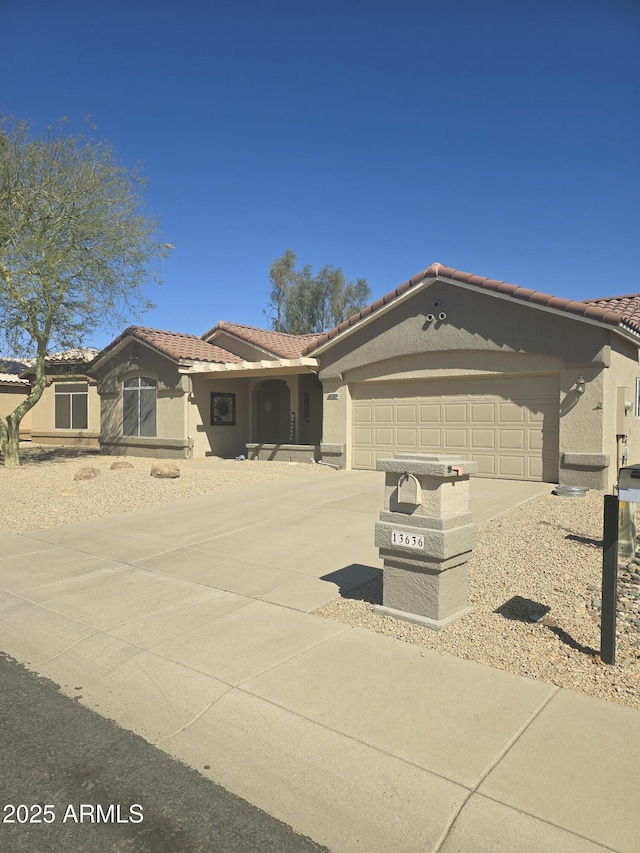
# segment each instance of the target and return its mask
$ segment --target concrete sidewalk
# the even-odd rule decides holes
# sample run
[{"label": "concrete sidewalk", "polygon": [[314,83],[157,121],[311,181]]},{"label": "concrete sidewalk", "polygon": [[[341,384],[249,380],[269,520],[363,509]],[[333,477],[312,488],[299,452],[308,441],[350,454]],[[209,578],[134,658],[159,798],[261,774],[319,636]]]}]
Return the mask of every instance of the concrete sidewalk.
[{"label": "concrete sidewalk", "polygon": [[[64,692],[131,730],[333,851],[479,851],[635,851],[639,850],[640,715],[637,711],[315,617],[309,613],[339,593],[377,575],[380,564],[373,542],[373,524],[382,503],[382,478],[374,472],[340,472],[329,478],[310,474],[182,503],[24,535],[0,534],[0,649],[61,685]],[[474,480],[471,509],[480,521],[551,487],[532,483]]]}]

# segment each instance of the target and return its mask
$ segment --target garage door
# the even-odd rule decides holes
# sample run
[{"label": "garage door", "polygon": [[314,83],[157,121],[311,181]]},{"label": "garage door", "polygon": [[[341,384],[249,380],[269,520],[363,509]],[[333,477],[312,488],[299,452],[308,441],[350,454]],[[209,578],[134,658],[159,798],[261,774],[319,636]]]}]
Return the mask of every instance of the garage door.
[{"label": "garage door", "polygon": [[479,476],[556,482],[558,470],[559,392],[557,376],[522,376],[505,378],[487,378],[414,382],[363,383],[352,386],[353,411],[352,466],[359,469],[375,469],[377,459],[391,456],[396,452],[427,452],[452,453],[477,462]]}]

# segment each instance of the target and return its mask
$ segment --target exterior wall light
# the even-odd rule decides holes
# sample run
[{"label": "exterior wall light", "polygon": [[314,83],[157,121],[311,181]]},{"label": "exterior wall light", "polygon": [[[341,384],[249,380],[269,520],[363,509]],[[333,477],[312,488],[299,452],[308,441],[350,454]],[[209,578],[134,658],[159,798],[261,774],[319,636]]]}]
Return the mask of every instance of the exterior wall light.
[{"label": "exterior wall light", "polygon": [[575,389],[578,394],[581,395],[585,392],[586,386],[585,380],[581,374],[577,381]]}]

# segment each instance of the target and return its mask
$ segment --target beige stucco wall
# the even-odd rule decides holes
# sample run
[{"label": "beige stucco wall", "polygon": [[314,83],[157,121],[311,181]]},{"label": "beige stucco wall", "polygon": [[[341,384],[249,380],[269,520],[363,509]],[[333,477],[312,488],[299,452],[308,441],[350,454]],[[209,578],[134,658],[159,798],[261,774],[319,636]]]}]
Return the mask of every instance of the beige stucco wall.
[{"label": "beige stucco wall", "polygon": [[[436,282],[341,340],[321,355],[321,379],[331,375],[352,371],[356,368],[397,357],[432,352],[461,351],[535,354],[561,360],[566,365],[587,365],[604,361],[608,338],[608,329],[580,322],[569,315],[556,315],[521,302],[497,297],[484,293]],[[427,322],[426,315],[435,311],[448,314],[445,321]]]},{"label": "beige stucco wall", "polygon": [[[150,456],[184,457],[192,454],[186,430],[186,412],[189,381],[187,376],[180,374],[176,363],[141,344],[131,342],[97,371],[98,389],[101,399],[101,420],[100,445],[103,452],[110,453]],[[155,438],[140,438],[123,436],[122,382],[136,376],[147,376],[157,381],[157,434]]]},{"label": "beige stucco wall", "polygon": [[[612,475],[617,454],[616,438],[618,426],[617,421],[617,388],[628,387],[633,405],[632,410],[625,419],[625,428],[627,432],[627,445],[629,452],[628,464],[640,463],[640,419],[637,415],[636,382],[640,375],[640,367],[638,359],[638,349],[631,341],[627,341],[612,333],[611,338],[611,370],[606,378],[604,393],[604,436],[605,446],[612,459],[611,471]],[[613,484],[615,478],[611,475],[609,485]]]},{"label": "beige stucco wall", "polygon": [[[28,396],[29,388],[20,389],[19,386],[11,385],[0,385],[0,416],[5,417],[13,412],[18,405]],[[20,425],[20,439],[28,439],[31,434],[31,423],[32,415],[30,410],[23,418]]]},{"label": "beige stucco wall", "polygon": [[[100,430],[100,400],[95,379],[90,379],[82,375],[66,375],[62,377],[52,376],[47,377],[47,384],[40,399],[31,411],[31,437],[34,442],[42,444],[75,445],[97,447]],[[88,383],[88,430],[61,430],[55,428],[55,384],[71,383]]]},{"label": "beige stucco wall", "polygon": [[[191,379],[192,385],[192,392],[189,397],[189,433],[193,438],[193,453],[195,457],[214,455],[227,458],[246,453],[246,445],[249,440],[250,411],[249,406],[249,379],[221,379],[216,377],[193,375]],[[236,394],[236,425],[211,425],[211,392]]]},{"label": "beige stucco wall", "polygon": [[[343,339],[319,356],[324,393],[324,416],[322,444],[335,452],[342,447],[341,463],[350,468],[351,418],[351,388],[354,382],[415,380],[462,376],[496,376],[545,373],[556,373],[559,379],[560,451],[559,482],[581,482],[593,488],[605,488],[608,473],[601,463],[606,450],[603,422],[604,378],[610,361],[609,330],[565,315],[555,315],[528,305],[463,288],[436,282]],[[573,389],[580,374],[586,381],[585,395],[577,395]],[[446,320],[426,321],[428,313],[446,312]],[[575,465],[579,462],[596,462],[595,466]]]},{"label": "beige stucco wall", "polygon": [[[589,488],[606,489],[610,473],[609,466],[616,461],[609,455],[605,445],[604,412],[605,377],[612,375],[609,369],[601,367],[571,367],[560,372],[560,482],[565,485],[583,485]],[[585,380],[585,392],[579,395],[576,387],[580,375]]]}]

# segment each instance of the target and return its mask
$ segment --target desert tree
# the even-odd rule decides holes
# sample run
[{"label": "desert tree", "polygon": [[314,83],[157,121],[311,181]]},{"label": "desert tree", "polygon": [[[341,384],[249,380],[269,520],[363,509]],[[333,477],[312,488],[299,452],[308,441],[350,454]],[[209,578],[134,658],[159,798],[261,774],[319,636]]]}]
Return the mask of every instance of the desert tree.
[{"label": "desert tree", "polygon": [[342,269],[329,265],[323,266],[315,275],[310,265],[306,265],[300,269],[295,268],[297,257],[290,248],[269,267],[272,286],[269,305],[274,316],[272,326],[274,330],[297,334],[305,334],[325,331],[335,326],[364,307],[371,300],[371,291],[365,279],[347,281]]},{"label": "desert tree", "polygon": [[296,277],[295,269],[297,257],[294,251],[287,248],[284,253],[271,264],[269,269],[270,289],[268,306],[264,313],[271,317],[273,331],[284,331],[283,326],[285,309],[291,289],[294,285]]},{"label": "desert tree", "polygon": [[144,294],[144,286],[159,279],[159,261],[171,247],[157,238],[157,220],[147,215],[142,204],[146,182],[138,168],[128,169],[117,160],[110,145],[71,130],[63,119],[36,136],[28,123],[6,116],[0,118],[0,332],[11,354],[33,358],[33,379],[29,395],[9,415],[0,418],[0,446],[6,467],[19,465],[19,428],[21,419],[39,401],[45,387],[45,358],[52,348],[78,348],[98,328],[114,328],[152,306]]}]

